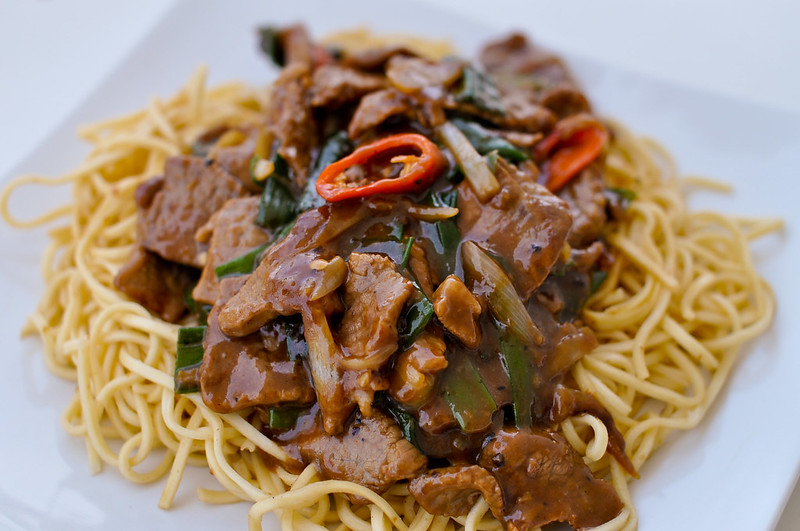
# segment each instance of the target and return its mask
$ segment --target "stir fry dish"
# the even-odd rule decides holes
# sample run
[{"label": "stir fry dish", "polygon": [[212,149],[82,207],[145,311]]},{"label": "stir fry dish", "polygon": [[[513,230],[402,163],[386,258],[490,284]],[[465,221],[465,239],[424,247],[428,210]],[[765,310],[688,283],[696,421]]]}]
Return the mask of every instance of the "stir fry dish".
[{"label": "stir fry dish", "polygon": [[509,529],[532,529],[557,520],[583,530],[616,518],[624,506],[613,487],[595,475],[555,428],[567,417],[586,413],[600,419],[608,431],[608,451],[632,477],[637,475],[612,416],[593,395],[577,390],[569,369],[598,343],[581,318],[582,306],[614,260],[602,241],[605,227],[624,211],[625,194],[605,187],[603,157],[609,133],[562,62],[515,34],[487,45],[475,64],[451,56],[435,62],[398,45],[351,53],[313,43],[302,26],[261,30],[263,48],[281,69],[260,124],[206,131],[188,154],[168,158],[164,173],[137,188],[138,246],[115,280],[116,287],[166,321],[186,322],[191,312],[199,324],[180,328],[174,386],[179,393],[200,392],[207,407],[220,414],[248,410],[248,419],[292,456],[286,466],[297,471],[313,463],[323,477],[353,482],[379,493],[404,480],[417,503],[434,515],[464,516],[482,495],[494,516]]}]

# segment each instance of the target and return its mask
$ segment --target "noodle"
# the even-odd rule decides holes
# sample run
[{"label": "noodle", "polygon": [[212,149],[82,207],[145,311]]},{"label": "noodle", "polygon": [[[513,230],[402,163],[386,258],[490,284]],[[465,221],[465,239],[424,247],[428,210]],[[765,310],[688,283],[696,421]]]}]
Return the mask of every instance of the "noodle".
[{"label": "noodle", "polygon": [[[172,388],[178,326],[159,320],[114,289],[112,280],[130,253],[136,238],[135,187],[162,170],[166,157],[187,151],[198,134],[222,124],[246,124],[257,120],[267,98],[266,92],[231,83],[207,91],[201,69],[180,93],[165,103],[154,98],[146,110],[81,128],[81,136],[95,146],[82,167],[56,180],[27,175],[8,184],[0,197],[1,214],[10,225],[22,228],[40,226],[65,217],[66,223],[50,231],[51,242],[43,258],[45,293],[22,333],[42,338],[46,366],[61,377],[77,380],[78,389],[61,417],[65,431],[85,438],[92,472],[99,472],[104,464],[116,467],[130,482],[147,483],[165,479],[158,507],[170,509],[187,466],[208,467],[224,490],[197,489],[198,498],[209,503],[250,502],[249,529],[260,529],[263,515],[274,511],[285,529],[501,529],[482,498],[465,517],[454,519],[429,514],[417,504],[405,485],[397,485],[382,497],[355,483],[320,478],[312,464],[297,476],[281,468],[269,469],[262,456],[281,463],[287,458],[283,450],[238,413],[220,415],[207,408],[198,394],[176,395]],[[686,185],[722,188],[702,179],[680,180],[666,152],[652,141],[639,139],[618,124],[612,123],[613,138],[607,158],[609,186],[628,188],[637,193],[625,220],[614,225],[605,239],[617,259],[607,279],[586,304],[584,318],[598,336],[599,346],[574,366],[572,373],[580,389],[594,394],[612,414],[625,439],[632,462],[638,470],[672,432],[697,426],[727,379],[741,345],[767,329],[774,313],[774,299],[768,284],[756,274],[748,249],[749,241],[779,227],[781,222],[731,218],[711,212],[688,212],[682,190]],[[586,460],[595,474],[608,477],[626,506],[618,517],[596,529],[635,529],[638,519],[627,486],[628,476],[606,450],[609,432],[599,419],[583,415],[564,420],[559,431]],[[29,220],[13,218],[9,206],[11,193],[20,186],[73,184],[73,203]],[[370,500],[370,506],[352,505],[344,493]],[[162,457],[143,469],[158,452]]]}]

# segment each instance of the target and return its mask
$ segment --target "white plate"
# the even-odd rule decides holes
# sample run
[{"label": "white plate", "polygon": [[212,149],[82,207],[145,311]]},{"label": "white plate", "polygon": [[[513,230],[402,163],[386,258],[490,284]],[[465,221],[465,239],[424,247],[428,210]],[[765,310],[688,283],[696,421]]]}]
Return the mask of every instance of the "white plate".
[{"label": "white plate", "polygon": [[[776,288],[779,310],[772,330],[744,351],[731,381],[700,428],[672,439],[645,467],[632,488],[643,531],[685,529],[772,529],[800,465],[800,424],[793,419],[800,360],[795,351],[800,339],[795,317],[800,314],[800,293],[795,264],[800,257],[796,233],[800,223],[795,181],[800,163],[800,117],[705,93],[698,92],[578,58],[568,57],[598,109],[662,141],[675,155],[684,170],[724,179],[737,187],[734,196],[697,196],[694,205],[749,215],[783,216],[788,226],[784,234],[766,238],[755,246],[757,266]],[[247,504],[208,507],[195,499],[194,487],[215,485],[206,471],[192,471],[184,480],[172,511],[156,509],[161,485],[141,487],[129,484],[113,469],[91,478],[82,441],[63,434],[58,419],[75,386],[61,381],[44,370],[37,342],[16,340],[25,315],[33,309],[42,287],[37,265],[46,241],[45,231],[15,232],[0,224],[0,300],[4,306],[0,328],[3,339],[3,384],[0,388],[0,527],[27,529],[109,529],[173,528],[189,529],[246,528]],[[497,31],[451,13],[413,4],[386,16],[386,7],[364,0],[348,3],[348,13],[329,9],[322,0],[312,3],[267,6],[259,1],[230,3],[180,2],[102,85],[13,173],[32,172],[59,174],[77,164],[87,150],[73,139],[76,125],[141,107],[153,94],[168,96],[181,86],[198,62],[210,65],[212,82],[235,78],[262,84],[275,74],[258,55],[253,28],[264,22],[306,21],[315,35],[362,22],[381,30],[414,32],[451,39],[468,54]],[[39,211],[68,197],[65,189],[15,195],[16,212]]]}]

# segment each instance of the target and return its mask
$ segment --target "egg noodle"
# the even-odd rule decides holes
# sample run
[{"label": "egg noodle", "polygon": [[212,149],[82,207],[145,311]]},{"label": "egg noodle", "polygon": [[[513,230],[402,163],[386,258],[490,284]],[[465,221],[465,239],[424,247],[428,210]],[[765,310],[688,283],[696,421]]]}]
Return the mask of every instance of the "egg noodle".
[{"label": "egg noodle", "polygon": [[[199,70],[180,93],[168,101],[152,100],[146,110],[80,128],[80,136],[94,147],[79,169],[55,179],[24,175],[7,186],[0,197],[1,216],[14,227],[38,227],[66,217],[68,222],[49,230],[50,242],[43,257],[44,294],[22,333],[42,338],[46,366],[57,375],[77,382],[77,389],[61,418],[67,432],[84,438],[92,473],[110,464],[135,483],[165,482],[158,507],[170,509],[187,466],[209,468],[221,490],[197,489],[198,498],[209,503],[251,502],[249,528],[260,530],[265,513],[274,512],[285,529],[413,530],[502,529],[481,498],[466,517],[452,518],[430,515],[416,503],[403,482],[381,496],[355,483],[320,478],[313,464],[297,475],[266,463],[285,461],[285,451],[260,432],[258,420],[249,421],[248,411],[219,415],[204,405],[199,393],[175,395],[173,377],[178,326],[160,320],[113,288],[114,277],[129,257],[136,241],[137,211],[133,193],[141,182],[162,173],[167,157],[187,152],[200,133],[218,126],[258,122],[269,92],[233,83],[206,90],[204,70]],[[748,248],[750,241],[780,226],[780,221],[743,219],[707,212],[688,212],[683,187],[690,186],[720,187],[705,180],[679,178],[668,154],[654,142],[637,138],[617,123],[608,123],[613,135],[607,154],[606,184],[635,192],[623,221],[612,223],[603,238],[616,259],[606,280],[586,304],[583,319],[596,333],[600,345],[574,366],[572,373],[580,389],[594,394],[612,414],[627,443],[627,453],[638,470],[671,432],[696,427],[720,391],[743,344],[768,328],[774,312],[774,298],[768,285],[755,271]],[[628,489],[628,476],[606,450],[608,436],[603,422],[582,414],[564,421],[558,429],[598,476],[609,478],[626,506],[620,515],[597,529],[636,529],[637,518]],[[11,216],[10,194],[22,185],[72,185],[72,203],[26,222]],[[346,494],[369,500],[368,504],[354,505]]]}]

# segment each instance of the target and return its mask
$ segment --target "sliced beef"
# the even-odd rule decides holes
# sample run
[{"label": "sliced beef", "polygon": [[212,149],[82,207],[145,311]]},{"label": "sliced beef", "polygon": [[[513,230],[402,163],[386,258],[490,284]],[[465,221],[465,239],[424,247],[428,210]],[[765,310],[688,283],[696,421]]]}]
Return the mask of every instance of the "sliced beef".
[{"label": "sliced beef", "polygon": [[444,327],[467,347],[472,349],[477,348],[481,341],[481,333],[478,321],[482,310],[479,301],[469,290],[460,278],[454,275],[450,275],[440,284],[433,295],[433,302],[435,314]]},{"label": "sliced beef", "polygon": [[391,117],[396,116],[403,116],[414,119],[419,117],[419,112],[413,99],[409,96],[395,89],[386,89],[371,93],[362,98],[348,127],[348,133],[351,138],[356,139],[368,130],[381,124]]},{"label": "sliced beef", "polygon": [[397,321],[406,302],[414,289],[413,284],[397,271],[395,264],[388,258],[382,255],[366,253],[352,253],[348,260],[349,274],[345,284],[344,299],[346,311],[342,319],[338,334],[345,351],[346,358],[369,364],[382,364],[397,350],[398,342]]},{"label": "sliced beef", "polygon": [[536,101],[528,91],[505,88],[501,100],[506,110],[505,116],[494,118],[495,122],[502,127],[520,130],[530,133],[537,133],[549,130],[555,125],[557,118],[554,113]]},{"label": "sliced beef", "polygon": [[338,333],[344,356],[341,365],[349,370],[346,375],[346,388],[349,396],[357,402],[363,414],[370,415],[375,391],[388,389],[389,383],[380,373],[381,369],[398,347],[398,336],[397,323],[405,304],[414,290],[413,284],[397,271],[396,267],[390,259],[382,255],[366,253],[352,253],[348,260],[349,273],[344,288],[344,301],[346,310],[341,322]]},{"label": "sliced beef", "polygon": [[363,418],[357,414],[346,427],[346,431],[339,435],[333,436],[318,430],[300,437],[296,442],[304,460],[315,464],[323,477],[351,481],[381,493],[385,491],[396,482],[415,477],[427,466],[427,460],[403,435],[399,427],[391,418],[380,412],[376,411],[372,417]]},{"label": "sliced beef", "polygon": [[395,55],[388,62],[386,66],[386,76],[394,87],[404,92],[414,92],[427,88],[436,87],[445,88],[452,84],[460,78],[464,63],[458,60],[446,60],[435,62],[418,57],[412,57],[401,55]]},{"label": "sliced beef", "polygon": [[198,233],[201,237],[203,232],[210,232],[210,241],[205,265],[199,281],[192,294],[196,301],[212,304],[216,301],[218,294],[218,281],[215,268],[252,250],[269,242],[272,236],[269,231],[255,224],[254,220],[257,214],[259,206],[259,197],[248,197],[233,199],[227,202]]},{"label": "sliced beef", "polygon": [[366,50],[346,54],[342,61],[344,65],[364,71],[379,71],[383,70],[385,65],[392,57],[400,55],[405,56],[414,57],[418,55],[406,47],[398,45],[391,45],[380,47],[370,48]]},{"label": "sliced beef", "polygon": [[506,38],[490,43],[480,52],[479,61],[487,71],[497,79],[505,75],[517,76],[516,81],[524,84],[524,79],[519,78],[525,76],[536,82],[536,87],[525,85],[526,90],[538,87],[539,90],[564,83],[574,83],[568,70],[559,58],[540,47],[534,46],[522,34],[511,34]]},{"label": "sliced beef", "polygon": [[200,383],[202,398],[209,408],[220,413],[226,413],[254,406],[278,406],[286,404],[312,404],[316,398],[307,370],[301,361],[290,360],[285,347],[285,339],[277,350],[267,350],[264,339],[259,331],[246,337],[230,338],[221,332],[218,323],[219,306],[215,306],[208,318],[208,327],[204,342],[204,356],[200,371]]},{"label": "sliced beef", "polygon": [[220,311],[219,320],[222,330],[230,336],[244,336],[254,332],[276,316],[296,314],[312,299],[315,290],[326,277],[325,271],[317,268],[318,260],[332,259],[334,252],[322,248],[325,244],[367,216],[370,208],[362,204],[345,203],[332,205],[327,204],[317,209],[309,210],[301,215],[288,235],[268,249],[267,254],[242,288]]},{"label": "sliced beef", "polygon": [[145,183],[137,193],[137,202],[139,209],[138,237],[143,247],[160,255],[167,260],[199,268],[203,268],[205,246],[195,241],[195,234],[229,199],[249,195],[243,186],[215,163],[208,164],[201,158],[189,156],[177,156],[167,159],[164,178]]},{"label": "sliced beef", "polygon": [[573,224],[568,237],[568,243],[574,248],[584,248],[599,238],[607,219],[606,213],[607,199],[604,193],[605,188],[602,165],[594,162],[585,169],[568,183],[557,195],[568,203],[573,220]]},{"label": "sliced beef", "polygon": [[417,409],[429,399],[436,386],[436,375],[446,368],[448,363],[445,357],[446,344],[440,334],[434,333],[435,328],[430,327],[419,335],[409,348],[400,353],[395,359],[390,379],[390,393],[400,403]]},{"label": "sliced beef", "polygon": [[293,62],[283,69],[274,84],[266,113],[269,130],[280,143],[278,152],[287,162],[293,171],[295,179],[295,187],[302,191],[307,181],[313,153],[319,142],[317,124],[312,113],[311,98],[311,68],[301,62]]},{"label": "sliced beef", "polygon": [[137,245],[128,261],[120,270],[114,280],[115,287],[166,321],[171,322],[177,322],[183,316],[187,309],[185,296],[197,278],[197,273],[194,269],[171,262],[166,261],[156,254]]},{"label": "sliced beef", "polygon": [[484,447],[479,460],[480,465],[490,471],[501,486],[506,503],[501,520],[510,531],[520,531],[538,528],[551,522],[566,522],[575,529],[583,529],[597,526],[611,520],[621,512],[623,505],[611,484],[594,477],[591,471],[563,437],[555,433],[539,429],[526,430],[502,429]]},{"label": "sliced beef", "polygon": [[261,128],[256,126],[230,128],[219,138],[224,139],[226,135],[230,135],[235,139],[232,143],[214,146],[208,154],[208,158],[212,159],[230,174],[240,181],[243,186],[253,193],[259,193],[261,189],[254,183],[250,174],[250,167],[259,139],[262,134]]},{"label": "sliced beef", "polygon": [[313,72],[311,88],[311,104],[316,107],[336,107],[356,101],[366,94],[384,88],[386,84],[384,76],[360,72],[354,69],[337,65],[323,65]]},{"label": "sliced beef", "polygon": [[539,47],[532,45],[523,35],[513,34],[504,39],[490,44],[481,52],[480,60],[496,82],[506,98],[520,102],[526,101],[528,105],[537,105],[551,112],[558,119],[575,114],[590,111],[589,103],[565,65],[558,57]]},{"label": "sliced beef", "polygon": [[436,469],[416,477],[409,484],[409,490],[416,500],[424,509],[432,514],[438,514],[454,517],[466,515],[473,507],[482,495],[496,518],[502,521],[504,504],[502,491],[496,479],[485,469],[476,465],[471,466],[454,466],[440,469]]},{"label": "sliced beef", "polygon": [[296,24],[282,29],[277,36],[283,52],[283,60],[285,65],[299,64],[310,68],[313,64],[314,52],[314,46],[304,26],[300,24]]},{"label": "sliced beef", "polygon": [[465,240],[473,241],[485,249],[507,259],[519,293],[525,301],[547,276],[560,255],[572,223],[572,219],[566,203],[541,186],[518,175],[513,166],[499,158],[496,173],[501,189],[488,203],[483,205],[466,182],[459,186],[458,206],[460,213],[457,219],[458,228]]}]

